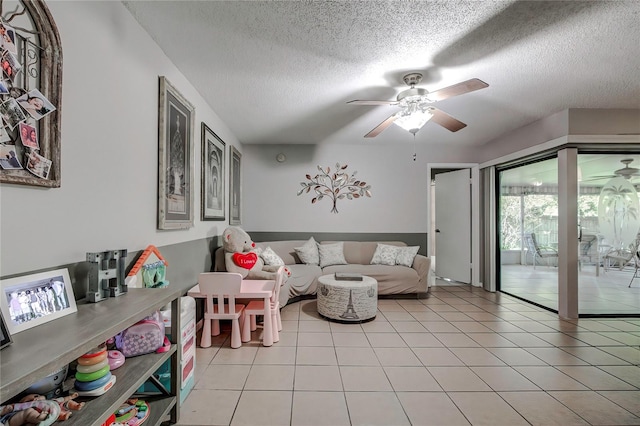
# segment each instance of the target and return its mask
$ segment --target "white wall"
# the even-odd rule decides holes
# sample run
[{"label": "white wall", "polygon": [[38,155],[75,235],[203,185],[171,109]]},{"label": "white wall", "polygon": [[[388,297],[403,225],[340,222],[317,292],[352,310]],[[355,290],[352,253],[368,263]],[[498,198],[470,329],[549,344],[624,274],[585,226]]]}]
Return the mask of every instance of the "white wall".
[{"label": "white wall", "polygon": [[[184,77],[133,18],[120,2],[110,1],[73,2],[53,1],[47,3],[60,32],[63,52],[63,69],[61,167],[62,187],[55,190],[3,184],[0,188],[0,276],[22,273],[85,260],[86,252],[126,248],[130,250],[140,250],[151,244],[162,246],[221,234],[226,222],[200,222],[200,122],[204,121],[229,145],[233,144],[241,150],[237,140]],[[158,75],[164,75],[195,107],[194,149],[195,203],[195,227],[189,230],[171,231],[156,231],[157,189]]]},{"label": "white wall", "polygon": [[[243,198],[244,202],[243,225],[248,231],[299,232],[373,232],[423,233],[428,232],[427,163],[475,162],[475,150],[452,147],[435,146],[427,141],[416,142],[417,160],[413,162],[414,144],[401,142],[391,146],[380,146],[364,140],[342,145],[245,145],[243,153]],[[334,171],[336,162],[348,165],[347,172],[357,171],[356,178],[366,181],[371,187],[372,197],[349,200],[337,200],[338,214],[330,213],[332,205],[328,197],[312,205],[312,194],[296,195],[306,174],[314,176],[318,173],[317,166],[330,166]],[[284,153],[287,157],[286,163],[278,163],[275,158],[278,153]]]}]

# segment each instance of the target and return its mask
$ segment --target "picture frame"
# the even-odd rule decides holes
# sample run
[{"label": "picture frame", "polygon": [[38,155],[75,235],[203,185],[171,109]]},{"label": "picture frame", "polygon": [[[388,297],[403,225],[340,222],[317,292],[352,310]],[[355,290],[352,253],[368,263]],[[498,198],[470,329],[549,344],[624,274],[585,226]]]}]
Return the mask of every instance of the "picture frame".
[{"label": "picture frame", "polygon": [[157,226],[159,230],[174,229],[187,229],[194,226],[194,213],[193,184],[194,180],[193,161],[193,142],[195,107],[163,76],[159,76],[159,142],[158,155],[159,159],[158,186],[158,221]]},{"label": "picture frame", "polygon": [[230,165],[230,188],[229,211],[229,225],[241,225],[242,201],[241,170],[241,153],[231,144],[230,149],[231,164]]},{"label": "picture frame", "polygon": [[6,323],[4,319],[4,317],[0,312],[0,349],[4,348],[12,343],[12,339],[7,327]]},{"label": "picture frame", "polygon": [[224,141],[219,137],[203,122],[201,123],[202,152],[201,204],[202,220],[225,220],[225,188],[226,172],[225,167],[226,161]]},{"label": "picture frame", "polygon": [[0,280],[0,310],[6,322],[8,332],[12,335],[73,313],[78,311],[68,270],[65,268]]}]

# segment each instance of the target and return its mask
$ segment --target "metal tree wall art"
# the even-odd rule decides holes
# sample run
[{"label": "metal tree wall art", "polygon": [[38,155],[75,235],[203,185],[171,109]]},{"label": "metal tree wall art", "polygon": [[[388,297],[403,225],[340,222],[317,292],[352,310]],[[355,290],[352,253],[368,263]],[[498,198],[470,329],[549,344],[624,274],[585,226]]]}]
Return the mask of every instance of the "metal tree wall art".
[{"label": "metal tree wall art", "polygon": [[304,193],[309,193],[313,190],[315,197],[310,201],[314,204],[326,197],[331,199],[333,203],[331,213],[338,213],[336,205],[338,199],[351,199],[363,197],[371,197],[370,186],[364,181],[356,180],[355,176],[358,171],[354,171],[350,176],[345,170],[349,166],[336,163],[336,170],[332,174],[330,167],[324,168],[318,165],[317,168],[320,173],[312,177],[310,174],[305,175],[308,182],[300,182],[302,187],[297,194],[298,196]]}]

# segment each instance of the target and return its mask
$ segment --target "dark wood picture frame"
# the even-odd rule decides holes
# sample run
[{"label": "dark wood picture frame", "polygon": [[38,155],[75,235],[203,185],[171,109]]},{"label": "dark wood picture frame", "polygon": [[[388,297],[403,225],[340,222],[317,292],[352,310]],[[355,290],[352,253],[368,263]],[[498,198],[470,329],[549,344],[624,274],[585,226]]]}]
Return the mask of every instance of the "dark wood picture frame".
[{"label": "dark wood picture frame", "polygon": [[232,145],[230,148],[230,187],[229,210],[229,225],[241,225],[242,201],[241,170],[241,153]]},{"label": "dark wood picture frame", "polygon": [[7,346],[12,343],[12,338],[7,328],[7,326],[5,322],[4,317],[0,311],[0,349],[1,349]]},{"label": "dark wood picture frame", "polygon": [[159,157],[158,188],[158,229],[187,229],[194,226],[194,201],[193,140],[195,108],[164,76],[159,76],[159,146],[158,153]]},{"label": "dark wood picture frame", "polygon": [[201,216],[202,220],[215,220],[220,221],[225,220],[225,213],[226,161],[226,151],[224,141],[219,137],[202,121],[201,128],[202,148],[201,209]]}]

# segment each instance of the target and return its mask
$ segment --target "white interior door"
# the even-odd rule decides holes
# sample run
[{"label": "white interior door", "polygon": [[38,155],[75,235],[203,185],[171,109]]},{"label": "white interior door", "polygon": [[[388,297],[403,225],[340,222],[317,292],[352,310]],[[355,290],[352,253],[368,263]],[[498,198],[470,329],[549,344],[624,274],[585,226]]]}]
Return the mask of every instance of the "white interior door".
[{"label": "white interior door", "polygon": [[435,254],[436,276],[449,279],[468,284],[471,280],[471,186],[470,169],[463,169],[435,175],[435,231],[436,235]]}]

